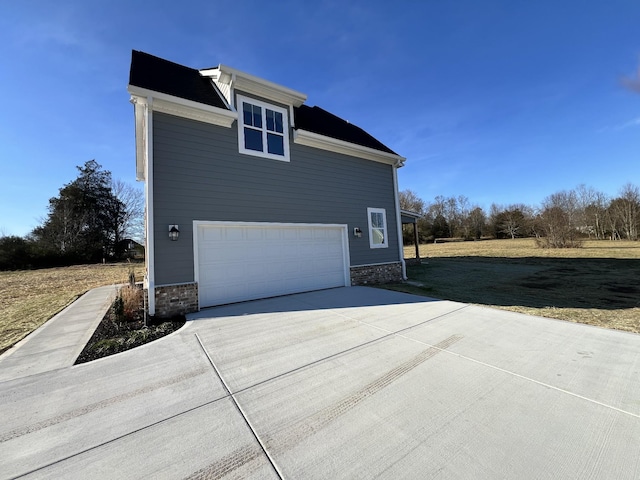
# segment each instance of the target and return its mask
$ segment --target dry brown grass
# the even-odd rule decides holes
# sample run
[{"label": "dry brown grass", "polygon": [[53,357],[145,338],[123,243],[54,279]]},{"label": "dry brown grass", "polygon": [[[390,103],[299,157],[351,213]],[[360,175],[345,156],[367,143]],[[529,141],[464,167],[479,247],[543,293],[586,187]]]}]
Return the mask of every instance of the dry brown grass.
[{"label": "dry brown grass", "polygon": [[134,269],[137,281],[142,281],[144,273],[144,264],[109,264],[105,265],[86,265],[37,270],[5,272],[0,272],[0,353],[4,351],[41,325],[47,320],[88,290],[101,286],[128,282],[129,270]]},{"label": "dry brown grass", "polygon": [[[433,244],[421,244],[419,249],[421,258],[434,257],[438,258],[453,257],[479,257],[512,258],[534,257],[539,258],[583,258],[632,259],[640,259],[640,242],[624,241],[606,241],[586,240],[582,248],[572,249],[542,249],[537,247],[533,238],[526,239],[469,241],[449,242]],[[415,258],[415,247],[408,246],[404,248],[405,258]]]},{"label": "dry brown grass", "polygon": [[135,285],[127,284],[120,288],[118,296],[122,299],[123,316],[127,319],[133,319],[140,311],[143,307],[143,290]]},{"label": "dry brown grass", "polygon": [[[419,285],[396,285],[391,288],[433,297],[489,306],[530,314],[640,333],[640,242],[585,241],[583,249],[538,249],[532,239],[474,241],[420,245],[420,251],[424,265],[408,268],[408,276]],[[411,258],[416,250],[408,246],[405,250],[406,258]]]}]

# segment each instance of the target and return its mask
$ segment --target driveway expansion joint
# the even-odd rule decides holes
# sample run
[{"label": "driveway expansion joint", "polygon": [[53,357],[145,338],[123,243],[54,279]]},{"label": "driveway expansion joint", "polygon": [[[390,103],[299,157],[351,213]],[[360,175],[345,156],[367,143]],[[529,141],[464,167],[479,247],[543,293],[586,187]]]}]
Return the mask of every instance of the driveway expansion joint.
[{"label": "driveway expansion joint", "polygon": [[[260,438],[257,432],[251,423],[246,414],[229,388],[221,373],[213,361],[197,333],[194,334],[203,352],[208,360],[232,401],[235,407],[242,417],[245,423],[250,430],[253,436],[259,445],[262,451],[268,460],[276,474],[281,480],[284,478],[282,474]],[[245,461],[251,460],[253,458],[246,458]]]}]

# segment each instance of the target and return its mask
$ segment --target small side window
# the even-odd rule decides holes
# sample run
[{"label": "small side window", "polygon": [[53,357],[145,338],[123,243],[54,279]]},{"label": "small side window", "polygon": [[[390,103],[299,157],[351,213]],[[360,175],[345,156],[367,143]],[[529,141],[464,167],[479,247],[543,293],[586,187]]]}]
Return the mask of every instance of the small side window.
[{"label": "small side window", "polygon": [[386,210],[378,208],[367,208],[368,218],[368,224],[370,248],[387,248],[388,246],[386,215]]}]

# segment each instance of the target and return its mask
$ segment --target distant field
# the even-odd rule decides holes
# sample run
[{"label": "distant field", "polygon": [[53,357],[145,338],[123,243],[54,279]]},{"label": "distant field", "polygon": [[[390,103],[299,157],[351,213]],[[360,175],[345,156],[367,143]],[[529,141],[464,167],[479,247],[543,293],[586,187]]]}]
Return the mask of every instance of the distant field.
[{"label": "distant field", "polygon": [[137,280],[141,281],[144,274],[144,264],[109,264],[105,265],[88,265],[26,271],[0,272],[0,354],[27,335],[88,290],[101,286],[127,282],[130,268],[134,270]]},{"label": "distant field", "polygon": [[[582,249],[538,249],[532,239],[492,240],[473,242],[455,242],[421,245],[419,250],[424,265],[407,268],[409,279],[420,285],[396,285],[391,288],[432,297],[495,307],[513,311],[640,333],[640,242],[586,241]],[[406,247],[405,258],[415,257],[415,247]]]}]

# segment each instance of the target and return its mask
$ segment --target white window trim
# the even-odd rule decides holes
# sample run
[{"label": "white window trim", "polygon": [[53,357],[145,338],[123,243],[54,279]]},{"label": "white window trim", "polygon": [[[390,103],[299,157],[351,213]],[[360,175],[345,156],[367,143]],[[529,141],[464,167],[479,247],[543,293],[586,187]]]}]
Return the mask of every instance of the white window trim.
[{"label": "white window trim", "polygon": [[[236,105],[238,116],[238,140],[239,152],[243,154],[282,161],[290,162],[289,139],[289,117],[287,109],[264,102],[240,95],[237,95]],[[242,102],[244,101],[262,108],[263,122],[262,134],[263,136],[263,147],[265,151],[258,151],[245,148],[244,123],[243,109]],[[284,155],[271,154],[266,151],[267,147],[266,111],[265,108],[282,114],[283,118],[283,131]]]},{"label": "white window trim", "polygon": [[[371,208],[367,208],[367,214],[368,226],[369,240],[370,248],[388,248],[389,238],[388,233],[388,229],[386,215],[386,210],[381,208],[373,208],[369,207]],[[383,217],[383,226],[384,234],[383,232],[384,243],[380,244],[373,244],[373,226],[371,220],[371,213],[381,213]]]}]

